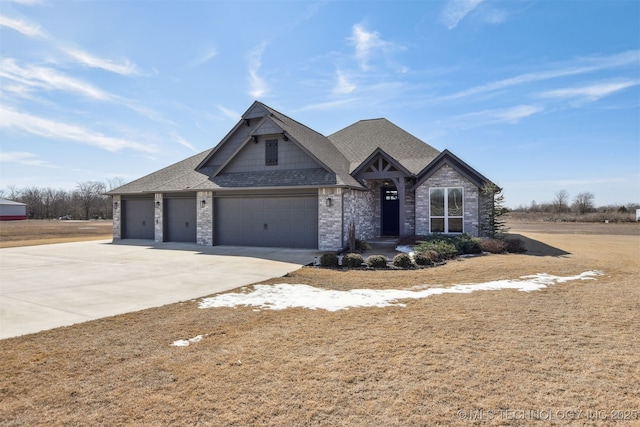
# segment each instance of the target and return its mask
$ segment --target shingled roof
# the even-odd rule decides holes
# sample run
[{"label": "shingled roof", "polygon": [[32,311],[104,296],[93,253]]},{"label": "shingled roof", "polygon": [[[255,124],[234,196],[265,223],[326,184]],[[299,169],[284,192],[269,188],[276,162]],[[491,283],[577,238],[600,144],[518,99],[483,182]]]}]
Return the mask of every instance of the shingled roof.
[{"label": "shingled roof", "polygon": [[327,137],[344,155],[350,162],[349,172],[351,173],[367,159],[375,150],[379,148],[392,157],[409,171],[416,175],[441,153],[439,151],[412,135],[386,119],[361,120]]},{"label": "shingled roof", "polygon": [[344,155],[328,138],[304,125],[277,111],[263,104],[260,105],[267,109],[278,122],[279,125],[285,132],[296,140],[301,148],[309,153],[330,170],[337,174],[338,183],[358,187],[362,187],[350,174],[349,165],[349,161]]},{"label": "shingled roof", "polygon": [[[106,194],[142,194],[147,193],[248,188],[311,186],[346,186],[356,188],[364,187],[350,174],[377,150],[381,150],[401,164],[409,173],[416,175],[423,170],[441,153],[437,150],[385,119],[362,120],[327,137],[256,100],[244,115],[252,111],[259,111],[268,114],[267,120],[271,120],[322,168],[316,169],[265,172],[225,173],[223,167],[208,164],[208,160],[219,154],[228,137],[243,125],[241,120],[217,146],[143,177],[111,191]],[[225,154],[222,158],[227,158],[231,154]]]},{"label": "shingled roof", "polygon": [[171,191],[183,191],[191,189],[198,189],[204,181],[208,180],[209,176],[201,171],[196,170],[197,165],[212,151],[210,149],[200,153],[150,174],[119,187],[106,194],[126,194],[147,193]]}]

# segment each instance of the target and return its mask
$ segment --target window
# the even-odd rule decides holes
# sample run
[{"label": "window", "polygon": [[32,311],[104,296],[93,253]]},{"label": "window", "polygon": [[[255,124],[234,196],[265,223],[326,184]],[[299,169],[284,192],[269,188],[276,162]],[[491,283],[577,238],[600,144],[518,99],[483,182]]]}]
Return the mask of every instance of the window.
[{"label": "window", "polygon": [[385,189],[384,192],[384,197],[386,201],[393,201],[398,200],[398,192],[397,190]]},{"label": "window", "polygon": [[463,188],[434,188],[430,190],[430,233],[463,233]]},{"label": "window", "polygon": [[265,165],[269,166],[270,165],[278,165],[278,142],[277,138],[272,140],[265,140]]}]

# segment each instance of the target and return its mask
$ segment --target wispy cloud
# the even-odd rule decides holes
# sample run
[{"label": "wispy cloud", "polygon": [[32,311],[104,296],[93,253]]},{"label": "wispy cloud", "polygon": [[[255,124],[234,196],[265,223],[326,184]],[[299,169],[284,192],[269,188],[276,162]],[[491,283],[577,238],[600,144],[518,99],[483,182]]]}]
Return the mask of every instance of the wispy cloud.
[{"label": "wispy cloud", "polygon": [[507,123],[514,124],[525,118],[544,111],[544,107],[537,105],[521,105],[502,109],[492,109],[461,115],[456,118],[464,124],[464,126],[473,127],[491,124]]},{"label": "wispy cloud", "polygon": [[297,110],[301,112],[306,111],[319,111],[332,110],[336,108],[342,107],[353,104],[358,102],[360,100],[353,98],[355,99],[347,99],[325,102],[324,103],[310,104]]},{"label": "wispy cloud", "polygon": [[66,75],[54,69],[48,67],[32,66],[19,66],[13,58],[4,58],[0,60],[0,77],[8,79],[27,87],[27,88],[38,88],[46,90],[56,90],[72,92],[93,99],[104,101],[112,100],[112,96],[106,92],[88,83]]},{"label": "wispy cloud", "polygon": [[[1,86],[0,91],[10,94],[12,98],[34,99],[33,94],[39,91],[59,91],[71,93],[97,101],[107,102],[123,106],[155,121],[167,124],[174,124],[152,109],[142,106],[131,100],[105,91],[87,82],[70,76],[50,67],[27,65],[21,65],[11,58],[2,58],[0,62],[0,77],[8,80]],[[6,84],[11,80],[14,84]]]},{"label": "wispy cloud", "polygon": [[639,80],[625,80],[621,81],[617,81],[598,83],[585,86],[552,90],[540,93],[539,96],[545,98],[576,99],[587,101],[595,101],[620,91],[640,84]]},{"label": "wispy cloud", "polygon": [[0,115],[2,119],[0,122],[0,128],[12,129],[38,136],[51,139],[72,141],[87,145],[94,146],[110,152],[115,152],[126,149],[149,153],[156,152],[155,148],[121,138],[107,136],[101,133],[75,125],[66,123],[59,122],[30,114],[14,110],[8,107],[0,106]]},{"label": "wispy cloud", "polygon": [[338,70],[337,75],[337,82],[333,90],[333,94],[348,94],[352,92],[356,89],[356,85],[350,81],[344,73]]},{"label": "wispy cloud", "polygon": [[255,99],[262,97],[267,91],[267,86],[264,80],[258,73],[262,63],[262,56],[267,46],[267,42],[262,42],[259,46],[249,53],[248,57],[249,63],[249,86],[250,84],[249,94]]},{"label": "wispy cloud", "polygon": [[199,152],[199,150],[194,147],[191,143],[175,132],[173,132],[172,136],[175,141],[179,144],[189,149],[194,152]]},{"label": "wispy cloud", "polygon": [[360,68],[364,71],[369,70],[370,66],[369,64],[373,57],[377,56],[381,53],[385,55],[392,51],[404,49],[403,47],[391,42],[383,40],[380,36],[378,32],[373,31],[369,31],[361,24],[357,24],[352,27],[352,34],[349,40],[355,45],[355,56]]},{"label": "wispy cloud", "polygon": [[539,81],[588,73],[610,68],[614,68],[633,64],[637,64],[640,60],[640,51],[634,50],[612,55],[587,58],[580,58],[576,60],[572,64],[554,69],[522,74],[514,77],[493,82],[472,88],[439,98],[439,100],[448,100],[457,99],[490,92],[513,86]]},{"label": "wispy cloud", "polygon": [[218,53],[217,49],[213,48],[212,47],[189,63],[189,67],[194,67],[202,65],[208,62],[212,59],[216,57]]},{"label": "wispy cloud", "polygon": [[32,153],[26,152],[14,151],[9,152],[0,152],[0,163],[14,163],[29,166],[34,166],[52,168],[58,168],[58,167],[44,160],[38,158],[38,156]]},{"label": "wispy cloud", "polygon": [[482,14],[482,18],[486,23],[491,24],[499,24],[505,22],[507,19],[508,15],[506,11],[501,9],[492,9],[486,11]]},{"label": "wispy cloud", "polygon": [[128,60],[120,61],[114,61],[109,59],[101,58],[92,54],[79,49],[61,46],[58,46],[60,50],[80,64],[87,67],[100,69],[122,75],[134,75],[139,74],[137,67]]},{"label": "wispy cloud", "polygon": [[6,1],[10,1],[19,4],[28,5],[32,5],[44,3],[43,2],[42,0],[4,0]]},{"label": "wispy cloud", "polygon": [[122,75],[133,75],[140,74],[136,66],[127,60],[118,61],[102,58],[96,55],[75,47],[72,47],[56,39],[47,33],[37,24],[23,20],[15,19],[0,15],[0,26],[12,29],[32,38],[38,38],[46,40],[52,44],[55,48],[77,63],[84,66],[92,68],[101,69]]},{"label": "wispy cloud", "polygon": [[39,25],[29,22],[23,20],[13,19],[6,16],[0,15],[0,26],[12,29],[21,33],[29,37],[39,37],[43,38],[47,37]]},{"label": "wispy cloud", "polygon": [[241,118],[241,114],[237,112],[219,105],[217,107],[220,112],[222,112],[223,115],[236,121],[239,121]]},{"label": "wispy cloud", "polygon": [[445,6],[442,15],[442,19],[447,28],[451,29],[455,28],[464,17],[476,8],[484,0],[449,0]]}]

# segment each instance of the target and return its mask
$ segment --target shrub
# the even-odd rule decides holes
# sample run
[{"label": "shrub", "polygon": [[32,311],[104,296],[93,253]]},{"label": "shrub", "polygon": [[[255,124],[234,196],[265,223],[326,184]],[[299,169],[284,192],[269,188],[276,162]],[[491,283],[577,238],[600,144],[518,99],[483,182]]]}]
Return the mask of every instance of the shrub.
[{"label": "shrub", "polygon": [[356,239],[355,242],[355,248],[356,252],[360,252],[361,253],[371,249],[371,248],[370,244],[366,241],[358,239]]},{"label": "shrub", "polygon": [[522,239],[514,237],[512,237],[505,239],[506,248],[505,246],[505,248],[507,252],[514,253],[522,253],[527,251],[527,250],[524,243]]},{"label": "shrub", "polygon": [[382,255],[372,255],[367,258],[366,263],[369,267],[374,268],[386,268],[387,266],[387,258]]},{"label": "shrub", "polygon": [[465,232],[463,235],[457,236],[452,242],[456,247],[458,251],[458,254],[477,254],[482,252],[480,245],[480,239],[473,237]]},{"label": "shrub", "polygon": [[440,254],[436,251],[432,250],[428,250],[424,252],[424,255],[429,258],[432,262],[436,262],[440,260],[441,258]]},{"label": "shrub", "polygon": [[458,250],[454,244],[447,241],[443,239],[435,240],[437,239],[433,239],[426,241],[420,241],[416,249],[419,252],[434,251],[438,253],[442,259],[450,259],[456,257],[458,253]]},{"label": "shrub", "polygon": [[355,253],[347,253],[343,258],[342,264],[347,267],[350,268],[361,267],[364,260],[362,256],[362,255]]},{"label": "shrub", "polygon": [[349,244],[347,246],[343,248],[343,252],[352,253],[362,253],[366,251],[371,249],[371,245],[366,241],[358,239],[355,239],[354,247],[352,249]]},{"label": "shrub", "polygon": [[397,267],[404,268],[408,268],[413,267],[413,262],[411,258],[408,254],[404,253],[400,253],[395,256],[393,260],[393,265]]},{"label": "shrub", "polygon": [[335,268],[338,267],[338,258],[336,254],[332,253],[324,253],[320,258],[320,265],[323,267]]},{"label": "shrub", "polygon": [[432,258],[425,254],[427,253],[416,252],[414,256],[414,262],[418,265],[422,266],[431,265],[433,262]]},{"label": "shrub", "polygon": [[480,245],[483,251],[493,253],[501,253],[505,252],[506,248],[506,244],[504,241],[495,239],[484,239],[480,241]]}]

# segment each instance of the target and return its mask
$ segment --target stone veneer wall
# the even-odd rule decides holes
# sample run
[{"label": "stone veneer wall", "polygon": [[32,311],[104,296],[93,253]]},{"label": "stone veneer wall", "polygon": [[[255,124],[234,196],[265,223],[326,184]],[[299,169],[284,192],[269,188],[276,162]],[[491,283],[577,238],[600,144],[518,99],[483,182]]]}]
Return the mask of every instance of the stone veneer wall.
[{"label": "stone veneer wall", "polygon": [[411,186],[408,182],[406,185],[405,204],[405,221],[404,236],[411,236],[415,234],[415,220],[416,216],[415,201],[415,192],[411,190]]},{"label": "stone veneer wall", "polygon": [[120,195],[113,195],[112,198],[112,203],[115,205],[117,202],[117,208],[113,210],[113,223],[112,227],[113,231],[113,239],[118,240],[122,238],[121,218],[122,206],[122,201]]},{"label": "stone veneer wall", "polygon": [[[343,218],[342,213],[343,207],[342,188],[320,188],[318,191],[318,250],[334,251],[342,248],[342,228]],[[331,198],[331,206],[327,206],[327,198]]]},{"label": "stone veneer wall", "polygon": [[[164,210],[163,197],[163,193],[156,193],[154,203],[154,214],[155,218],[154,231],[154,238],[155,242],[164,242],[163,232],[164,231],[163,224],[163,214]],[[159,207],[157,202],[160,202]]]},{"label": "stone veneer wall", "polygon": [[[213,192],[209,191],[205,191],[201,192],[197,192],[197,245],[213,246],[213,211]],[[201,200],[205,200],[205,206],[201,207]]]},{"label": "stone veneer wall", "polygon": [[418,235],[428,235],[430,230],[429,225],[429,205],[430,201],[429,192],[429,188],[458,187],[463,187],[464,206],[463,221],[464,232],[468,233],[474,236],[478,236],[479,230],[479,189],[467,179],[461,175],[450,166],[445,164],[420,186],[415,190],[415,220],[416,228],[415,233]]},{"label": "stone veneer wall", "polygon": [[376,199],[375,195],[380,191],[362,191],[350,189],[345,191],[343,197],[344,208],[343,233],[344,240],[341,246],[347,246],[349,224],[353,221],[355,225],[356,237],[361,240],[365,240],[373,238],[379,235],[379,219],[376,223],[375,217],[379,217],[379,208],[376,212]]}]

